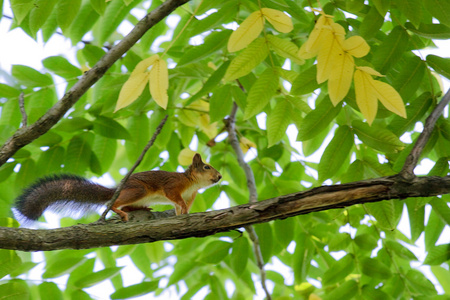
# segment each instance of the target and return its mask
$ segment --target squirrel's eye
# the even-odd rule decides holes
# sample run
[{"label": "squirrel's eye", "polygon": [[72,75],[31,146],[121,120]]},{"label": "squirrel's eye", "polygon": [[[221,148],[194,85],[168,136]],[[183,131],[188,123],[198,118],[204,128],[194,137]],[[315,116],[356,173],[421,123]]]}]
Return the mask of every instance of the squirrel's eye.
[{"label": "squirrel's eye", "polygon": [[208,165],[205,165],[204,168],[205,169],[209,169],[212,168]]}]

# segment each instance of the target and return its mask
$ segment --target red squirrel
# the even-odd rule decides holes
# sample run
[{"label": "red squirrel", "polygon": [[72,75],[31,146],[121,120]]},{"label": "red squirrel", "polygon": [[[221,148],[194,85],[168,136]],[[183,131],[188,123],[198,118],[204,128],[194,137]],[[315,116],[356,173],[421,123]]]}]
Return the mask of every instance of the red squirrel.
[{"label": "red squirrel", "polygon": [[[123,189],[112,208],[121,218],[125,222],[129,221],[127,211],[138,210],[151,210],[147,207],[152,204],[170,204],[175,206],[176,215],[188,213],[199,189],[208,187],[218,182],[222,177],[220,173],[208,164],[204,164],[199,153],[194,155],[192,163],[184,173],[163,171],[149,171],[132,174],[125,184]],[[75,175],[61,174],[42,178],[25,190],[22,195],[17,198],[15,207],[27,220],[37,220],[47,208],[78,210],[86,210],[107,203],[113,196],[115,189],[102,186],[86,179]]]}]

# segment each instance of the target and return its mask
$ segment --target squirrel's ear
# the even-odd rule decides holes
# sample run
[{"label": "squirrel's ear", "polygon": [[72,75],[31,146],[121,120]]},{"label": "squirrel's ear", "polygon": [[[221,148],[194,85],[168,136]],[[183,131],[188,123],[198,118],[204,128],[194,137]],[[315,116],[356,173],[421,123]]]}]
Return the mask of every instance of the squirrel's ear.
[{"label": "squirrel's ear", "polygon": [[195,165],[201,164],[203,163],[202,160],[201,155],[198,153],[196,153],[193,158],[192,164]]}]

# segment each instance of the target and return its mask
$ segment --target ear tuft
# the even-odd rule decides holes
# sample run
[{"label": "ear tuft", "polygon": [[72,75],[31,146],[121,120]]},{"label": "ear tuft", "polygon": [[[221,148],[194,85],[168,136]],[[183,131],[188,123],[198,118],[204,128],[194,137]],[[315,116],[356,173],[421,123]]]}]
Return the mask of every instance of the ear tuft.
[{"label": "ear tuft", "polygon": [[193,158],[192,164],[194,165],[203,164],[203,162],[200,154],[198,153],[196,153]]}]

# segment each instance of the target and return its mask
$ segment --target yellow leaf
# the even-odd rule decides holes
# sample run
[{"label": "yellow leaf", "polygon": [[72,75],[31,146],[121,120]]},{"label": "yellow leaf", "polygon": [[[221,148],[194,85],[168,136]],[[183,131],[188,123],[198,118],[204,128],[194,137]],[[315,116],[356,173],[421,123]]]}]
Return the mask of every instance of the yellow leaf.
[{"label": "yellow leaf", "polygon": [[261,10],[262,14],[269,23],[271,23],[274,28],[278,31],[283,33],[287,33],[293,30],[293,24],[291,19],[288,15],[281,11],[274,9],[266,8],[262,8]]},{"label": "yellow leaf", "polygon": [[185,125],[190,127],[194,127],[201,126],[201,123],[200,118],[202,114],[208,114],[209,110],[209,103],[205,101],[201,100],[198,100],[191,104],[186,107],[186,109],[182,109],[179,111],[179,115],[178,115],[181,122]]},{"label": "yellow leaf", "polygon": [[181,150],[178,156],[178,161],[180,164],[181,165],[186,166],[191,164],[192,163],[192,159],[196,153],[197,152],[193,151],[189,148],[184,148],[186,149]]},{"label": "yellow leaf", "polygon": [[210,118],[209,114],[205,113],[201,114],[200,115],[200,129],[211,139],[216,137],[218,132],[217,129],[217,122],[211,123],[210,125]]},{"label": "yellow leaf", "polygon": [[301,59],[309,59],[314,57],[318,54],[317,53],[309,52],[306,51],[306,43],[304,43],[300,48],[297,54],[297,56]]},{"label": "yellow leaf", "polygon": [[358,36],[352,36],[344,41],[343,44],[344,51],[345,51],[352,55],[352,56],[360,58],[368,54],[370,50],[370,46],[367,43],[362,37]]},{"label": "yellow leaf", "polygon": [[235,52],[240,50],[248,46],[251,42],[257,38],[263,29],[264,21],[261,11],[255,11],[248,17],[244,20],[237,30],[234,31],[231,35],[228,42],[228,52]]},{"label": "yellow leaf", "polygon": [[[319,51],[323,44],[323,41],[327,41],[332,38],[332,34],[330,30],[330,25],[333,21],[329,18],[328,18],[323,15],[321,15],[318,20],[315,26],[308,39],[305,43],[303,53],[309,53],[313,57],[317,55]],[[302,58],[307,59],[307,57],[299,56]]]},{"label": "yellow leaf", "polygon": [[370,126],[376,116],[378,108],[378,103],[377,98],[373,89],[372,83],[373,79],[369,74],[357,69],[354,73],[354,81],[356,100],[358,106],[361,112],[366,119]]},{"label": "yellow leaf", "polygon": [[253,147],[253,148],[257,149],[255,148],[257,147],[255,143],[244,137],[241,137],[239,143],[240,143],[240,147],[244,154],[247,153],[248,150]]},{"label": "yellow leaf", "polygon": [[352,80],[354,68],[354,61],[353,57],[349,54],[342,51],[336,58],[329,73],[330,73],[328,83],[328,90],[331,101],[335,107],[347,94],[350,88]]},{"label": "yellow leaf", "polygon": [[373,80],[372,84],[377,97],[387,109],[402,117],[406,118],[406,109],[401,97],[397,91],[393,87],[386,83],[381,81]]},{"label": "yellow leaf", "polygon": [[385,75],[383,75],[372,68],[370,67],[364,66],[360,66],[362,67],[355,67],[358,69],[362,71],[371,75],[376,76],[382,77]]},{"label": "yellow leaf", "polygon": [[143,60],[137,64],[135,68],[130,75],[129,79],[125,82],[119,94],[118,100],[114,112],[115,112],[122,108],[127,106],[133,102],[139,97],[146,85],[149,79],[149,73],[147,70],[155,61],[159,59],[159,55],[155,55]]},{"label": "yellow leaf", "polygon": [[335,62],[342,53],[343,51],[340,43],[344,38],[340,36],[333,36],[331,33],[331,38],[323,41],[323,45],[320,50],[317,59],[317,81],[319,84],[327,80],[331,73],[332,67]]},{"label": "yellow leaf", "polygon": [[168,99],[167,91],[168,87],[168,74],[167,63],[161,59],[157,59],[154,63],[150,72],[149,85],[150,83],[150,92],[153,98],[158,105],[164,109],[167,109]]}]

